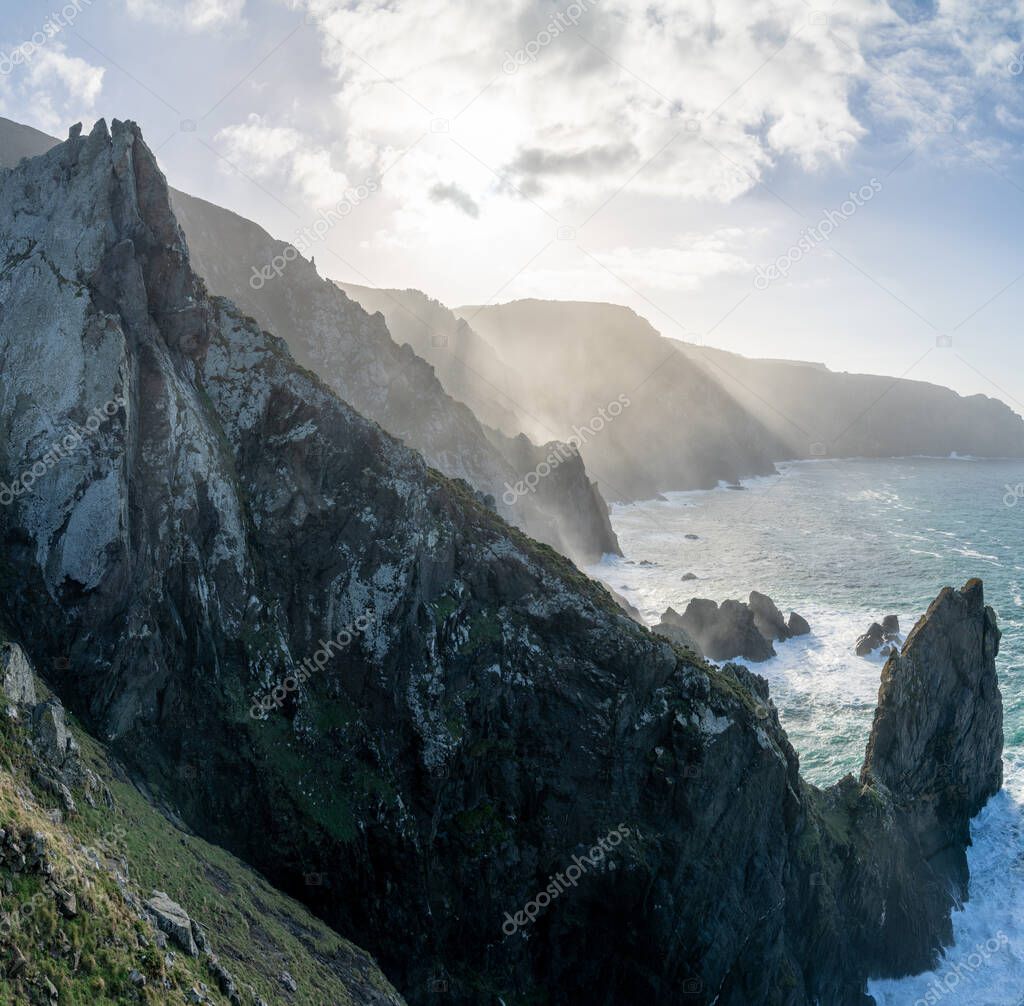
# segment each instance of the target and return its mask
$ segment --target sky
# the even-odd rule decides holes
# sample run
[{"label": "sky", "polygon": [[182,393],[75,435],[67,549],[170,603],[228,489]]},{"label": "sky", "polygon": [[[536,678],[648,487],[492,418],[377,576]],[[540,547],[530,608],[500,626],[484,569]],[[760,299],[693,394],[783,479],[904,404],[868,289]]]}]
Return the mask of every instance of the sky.
[{"label": "sky", "polygon": [[630,306],[666,335],[752,355],[823,361],[834,369],[906,376],[1000,398],[1024,414],[1024,262],[1020,238],[1024,217],[1024,3],[845,0],[555,0],[541,4],[519,0],[72,0],[68,5],[21,0],[0,8],[0,114],[62,137],[71,123],[105,117],[137,120],[172,184],[250,217],[280,239],[295,241],[322,216],[331,226],[307,248],[325,277],[374,286],[421,289],[450,306],[534,297],[606,301]]}]

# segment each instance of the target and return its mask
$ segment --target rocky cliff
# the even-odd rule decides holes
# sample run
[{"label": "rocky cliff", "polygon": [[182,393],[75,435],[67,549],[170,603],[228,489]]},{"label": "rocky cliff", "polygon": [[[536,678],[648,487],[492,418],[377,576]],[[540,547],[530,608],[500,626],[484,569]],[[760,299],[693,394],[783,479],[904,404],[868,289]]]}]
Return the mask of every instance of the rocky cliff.
[{"label": "rocky cliff", "polygon": [[408,344],[425,360],[430,363],[449,394],[468,405],[484,424],[508,432],[533,428],[534,435],[546,440],[554,436],[553,431],[540,426],[530,412],[530,391],[502,359],[499,348],[476,332],[470,323],[433,298],[418,290],[379,289],[346,282],[336,282],[337,286],[370,313],[382,312],[395,339]]},{"label": "rocky cliff", "polygon": [[608,401],[609,392],[625,385],[637,403],[582,455],[609,498],[637,498],[668,490],[702,488],[771,470],[774,461],[815,457],[881,457],[958,454],[991,457],[1024,457],[1024,421],[1002,402],[980,395],[965,397],[929,383],[889,377],[831,372],[821,364],[754,359],[661,336],[650,323],[628,308],[611,304],[524,300],[498,305],[460,307],[454,310],[497,355],[490,370],[484,352],[474,356],[474,369],[551,429],[559,430]]},{"label": "rocky cliff", "polygon": [[623,414],[587,442],[582,452],[592,476],[599,481],[607,499],[624,500],[655,497],[660,492],[710,488],[745,477],[775,472],[774,461],[789,455],[782,441],[720,385],[714,376],[679,352],[679,343],[661,336],[650,324],[629,309],[610,304],[524,300],[506,304],[459,307],[454,310],[498,354],[492,371],[476,367],[548,428],[569,431],[587,423],[621,393],[633,403]]},{"label": "rocky cliff", "polygon": [[821,364],[782,360],[753,359],[713,348],[684,343],[681,350],[786,444],[789,458],[937,456],[1024,457],[1024,420],[1002,401],[978,394],[963,397],[950,389],[925,382],[875,375],[833,372]]},{"label": "rocky cliff", "polygon": [[[648,632],[552,549],[530,540],[352,408],[228,301],[210,296],[194,272],[162,175],[134,124],[114,121],[0,175],[0,464],[7,491],[0,505],[0,585],[15,633],[68,702],[164,803],[207,838],[228,846],[369,951],[410,1003],[672,1003],[763,1004],[864,1003],[865,976],[926,967],[950,933],[949,908],[962,891],[969,816],[998,785],[1000,701],[993,668],[999,638],[977,584],[943,594],[888,666],[864,775],[822,792],[804,783],[763,681],[739,667],[716,668]],[[912,746],[894,741],[901,723],[912,724]],[[919,753],[932,761],[908,773]]]},{"label": "rocky cliff", "polygon": [[[533,452],[514,447],[521,429],[514,427],[508,437],[495,436],[483,427],[469,407],[448,396],[429,365],[406,345],[394,342],[382,317],[364,310],[318,274],[314,265],[252,222],[218,206],[171,189],[172,206],[188,240],[193,267],[215,293],[229,297],[265,329],[285,338],[296,358],[319,375],[348,402],[421,453],[427,461],[448,476],[464,479],[481,493],[493,497],[495,508],[505,519],[582,563],[597,561],[606,553],[621,554],[604,502],[577,454],[560,467],[557,483],[542,478],[536,489],[509,502],[508,490],[534,469],[534,463],[519,467],[525,456],[550,454],[549,434]],[[22,157],[40,154],[58,142],[37,131],[0,118],[0,167],[13,167]]]},{"label": "rocky cliff", "polygon": [[[495,509],[508,521],[582,563],[596,561],[606,553],[621,554],[604,501],[593,485],[578,455],[559,472],[559,487],[542,478],[536,491],[510,501],[509,485],[514,486],[535,467],[487,433],[469,407],[448,395],[432,369],[409,345],[393,340],[383,315],[367,312],[332,283],[321,278],[312,262],[292,255],[289,244],[274,239],[259,226],[217,206],[182,193],[172,192],[172,205],[184,231],[195,268],[214,292],[228,297],[266,329],[284,338],[298,361],[316,373],[346,401],[422,454],[428,463],[450,477],[462,478],[483,494],[493,497]],[[279,275],[253,283],[253,275],[273,263],[286,264]],[[561,492],[571,483],[571,493]]]}]

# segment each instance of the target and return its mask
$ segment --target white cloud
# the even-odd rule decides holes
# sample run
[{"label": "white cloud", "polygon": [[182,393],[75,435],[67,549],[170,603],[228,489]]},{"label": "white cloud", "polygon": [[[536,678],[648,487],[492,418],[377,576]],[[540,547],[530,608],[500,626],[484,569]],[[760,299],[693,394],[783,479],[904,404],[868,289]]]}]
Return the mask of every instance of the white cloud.
[{"label": "white cloud", "polygon": [[196,32],[236,25],[241,23],[247,0],[188,0],[183,4],[166,3],[161,0],[125,0],[126,8],[131,16],[164,25],[181,27]]},{"label": "white cloud", "polygon": [[232,163],[257,179],[282,180],[294,187],[305,200],[318,209],[335,205],[344,198],[350,182],[346,173],[333,168],[330,150],[317,147],[311,139],[294,128],[270,125],[255,113],[250,115],[245,123],[227,127],[218,133],[216,139],[221,144],[225,157]]},{"label": "white cloud", "polygon": [[[913,142],[934,158],[998,161],[1017,156],[1023,74],[1015,76],[1006,69],[1019,51],[1022,0],[1005,3],[938,0],[932,5],[865,0],[819,5],[829,12],[825,21],[802,0],[557,0],[553,10],[522,0],[282,0],[311,19],[332,93],[309,109],[276,110],[227,126],[217,137],[223,152],[257,177],[317,206],[329,203],[352,181],[383,175],[381,191],[345,233],[400,283],[434,277],[439,243],[451,268],[489,288],[517,274],[516,284],[558,290],[558,275],[574,292],[607,285],[598,266],[567,254],[521,269],[565,225],[579,229],[582,244],[642,290],[693,290],[750,267],[744,249],[702,237],[672,245],[671,234],[690,230],[709,235],[729,204],[748,197],[786,215],[765,191],[811,174],[823,177],[875,144],[900,144],[899,152],[882,151],[888,166]],[[763,205],[752,209],[753,218],[767,223]]]},{"label": "white cloud", "polygon": [[44,131],[61,135],[66,131],[68,123],[78,120],[87,121],[95,115],[95,107],[102,89],[106,69],[91,64],[83,58],[68,55],[63,42],[52,41],[32,50],[26,61],[8,76],[0,77],[0,108],[9,111],[31,109],[31,124]]}]

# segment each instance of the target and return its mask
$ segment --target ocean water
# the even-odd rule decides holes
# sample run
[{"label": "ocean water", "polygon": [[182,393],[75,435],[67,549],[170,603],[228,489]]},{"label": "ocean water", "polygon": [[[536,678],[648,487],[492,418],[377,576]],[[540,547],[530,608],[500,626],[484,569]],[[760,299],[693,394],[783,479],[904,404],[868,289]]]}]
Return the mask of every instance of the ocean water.
[{"label": "ocean water", "polygon": [[[809,619],[811,635],[776,644],[777,657],[751,666],[769,680],[773,697],[807,779],[824,786],[860,768],[875,706],[882,658],[857,658],[852,651],[855,639],[884,614],[896,613],[906,634],[943,585],[961,586],[969,577],[981,577],[1003,634],[997,665],[1005,712],[1004,788],[972,823],[969,900],[954,915],[955,942],[934,972],[897,981],[872,981],[870,991],[880,1006],[1022,1006],[1024,1002],[1024,462],[913,458],[896,460],[818,461],[780,465],[780,475],[745,481],[743,490],[673,493],[664,500],[616,506],[611,517],[626,557],[608,558],[589,570],[637,606],[650,623],[669,605],[681,611],[692,597],[745,599],[751,588],[771,595],[785,615],[794,609]],[[683,582],[688,571],[700,579]]]}]

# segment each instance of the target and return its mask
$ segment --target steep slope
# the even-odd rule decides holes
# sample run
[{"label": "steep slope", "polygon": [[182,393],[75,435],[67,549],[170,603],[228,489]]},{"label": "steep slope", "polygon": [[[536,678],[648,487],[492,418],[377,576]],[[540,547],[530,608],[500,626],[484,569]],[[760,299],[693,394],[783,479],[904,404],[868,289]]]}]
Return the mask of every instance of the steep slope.
[{"label": "steep slope", "polygon": [[[412,351],[392,339],[383,318],[372,316],[317,274],[315,266],[255,224],[221,207],[172,190],[172,203],[188,241],[195,268],[215,292],[228,297],[266,329],[286,338],[297,359],[314,371],[358,410],[422,453],[429,463],[451,477],[463,478],[482,493],[494,497],[494,506],[504,518],[580,562],[595,562],[605,553],[620,554],[605,504],[576,454],[561,464],[558,487],[544,479],[535,490],[508,503],[508,485],[514,486],[534,467],[517,468],[515,463],[523,454],[485,431],[469,408],[448,396],[430,367]],[[22,156],[44,152],[57,142],[34,130],[0,118],[0,166],[13,167]],[[253,278],[272,263],[282,263],[282,269],[268,279]],[[546,435],[542,457],[554,449]]]},{"label": "steep slope", "polygon": [[[963,890],[968,817],[999,784],[1001,707],[994,667],[999,637],[978,582],[943,594],[889,666],[864,777],[821,792],[805,785],[762,680],[739,667],[707,665],[624,617],[607,593],[550,548],[533,542],[347,405],[227,300],[210,297],[192,269],[163,177],[134,124],[113,122],[0,176],[0,474],[0,587],[18,637],[76,711],[196,830],[234,850],[374,954],[409,1002],[676,1003],[682,988],[701,1004],[864,1004],[865,976],[928,966],[950,933],[949,910]],[[907,780],[902,753],[886,741],[890,719],[928,760]],[[70,421],[83,430],[61,456],[62,435]],[[181,765],[203,766],[186,780]]]},{"label": "steep slope", "polygon": [[[213,1006],[258,1006],[285,1001],[306,1006],[401,1006],[402,1002],[367,955],[339,937],[297,903],[274,890],[252,870],[165,817],[110,758],[104,748],[68,719],[62,706],[33,671],[19,645],[5,642],[0,630],[0,970],[0,1002],[97,1006],[128,1003],[203,1003]],[[181,766],[184,776],[194,776],[196,766]]]},{"label": "steep slope", "polygon": [[[620,554],[605,504],[593,486],[578,455],[563,467],[562,481],[574,483],[569,496],[542,481],[538,492],[507,503],[507,486],[516,484],[527,472],[487,434],[469,408],[448,396],[431,367],[410,348],[393,340],[382,315],[368,313],[328,281],[321,279],[312,263],[289,254],[289,245],[274,239],[255,224],[204,201],[174,192],[171,201],[185,233],[196,269],[213,290],[228,297],[266,329],[283,335],[297,360],[321,376],[344,400],[422,453],[427,461],[448,476],[461,478],[494,499],[494,506],[505,519],[581,562],[593,562],[606,553]],[[252,282],[255,271],[273,262],[287,262],[284,271],[261,284]]]},{"label": "steep slope", "polygon": [[397,341],[407,343],[425,360],[433,366],[439,379],[449,394],[468,405],[484,424],[507,433],[518,430],[530,431],[533,436],[546,440],[557,434],[546,429],[530,413],[530,391],[501,358],[499,348],[481,337],[468,323],[442,304],[416,289],[394,290],[373,288],[350,283],[336,282],[337,286],[370,313],[381,312]]}]

